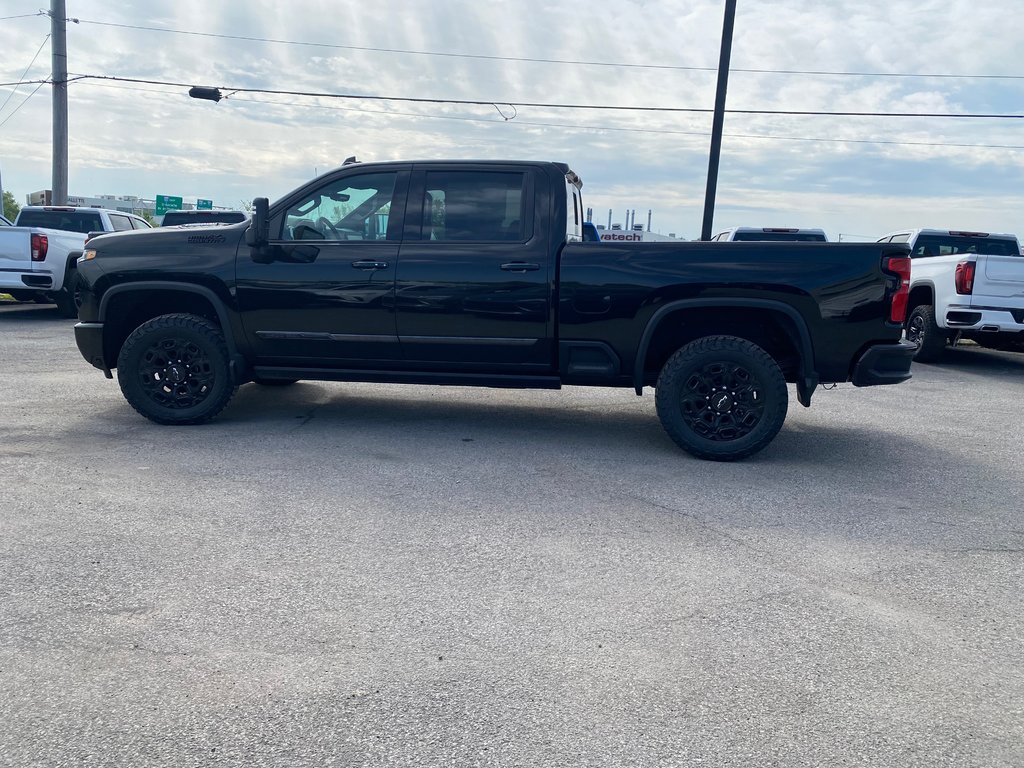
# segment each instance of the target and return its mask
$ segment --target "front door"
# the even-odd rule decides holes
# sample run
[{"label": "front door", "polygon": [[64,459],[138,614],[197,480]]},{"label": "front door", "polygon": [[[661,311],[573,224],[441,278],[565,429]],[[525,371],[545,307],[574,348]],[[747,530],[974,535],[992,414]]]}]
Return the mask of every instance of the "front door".
[{"label": "front door", "polygon": [[318,185],[309,185],[272,212],[270,223],[270,245],[263,252],[246,255],[244,244],[237,260],[237,288],[243,323],[258,364],[318,367],[375,367],[400,360],[393,305],[394,283],[409,172],[402,168],[376,172],[340,171]]},{"label": "front door", "polygon": [[473,170],[460,167],[414,171],[408,207],[410,217],[399,256],[395,296],[398,333],[406,366],[413,369],[545,373],[553,370],[554,356],[550,330],[551,323],[553,264],[544,233],[535,230],[535,182],[533,169],[513,166]]}]

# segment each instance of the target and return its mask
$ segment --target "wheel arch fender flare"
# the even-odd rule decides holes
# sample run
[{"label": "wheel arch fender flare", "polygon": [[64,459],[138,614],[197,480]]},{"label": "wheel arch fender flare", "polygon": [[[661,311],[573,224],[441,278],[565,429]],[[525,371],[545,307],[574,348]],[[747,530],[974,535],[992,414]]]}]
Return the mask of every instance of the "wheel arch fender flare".
[{"label": "wheel arch fender flare", "polygon": [[[917,289],[925,289],[931,294],[931,304],[935,303],[937,293],[935,283],[933,279],[929,277],[914,281],[912,280],[909,293],[911,297]],[[908,311],[914,308],[914,305],[908,301]]]},{"label": "wheel arch fender flare", "polygon": [[104,324],[111,299],[121,294],[144,291],[152,291],[190,293],[201,296],[209,302],[216,313],[230,355],[229,366],[232,377],[237,384],[248,380],[246,372],[247,368],[244,358],[239,351],[233,332],[228,309],[223,300],[210,287],[189,283],[182,283],[170,281],[141,281],[112,286],[104,292],[99,304],[98,321]]},{"label": "wheel arch fender flare", "polygon": [[756,299],[736,298],[732,299],[683,299],[670,302],[659,308],[648,321],[641,336],[635,359],[633,381],[636,394],[641,396],[644,382],[644,367],[650,343],[661,321],[669,314],[680,309],[713,308],[762,309],[781,313],[791,321],[797,337],[792,339],[800,354],[801,368],[801,377],[797,384],[799,402],[809,407],[811,396],[819,381],[814,367],[814,353],[809,330],[803,316],[792,306],[783,302],[769,299]]}]

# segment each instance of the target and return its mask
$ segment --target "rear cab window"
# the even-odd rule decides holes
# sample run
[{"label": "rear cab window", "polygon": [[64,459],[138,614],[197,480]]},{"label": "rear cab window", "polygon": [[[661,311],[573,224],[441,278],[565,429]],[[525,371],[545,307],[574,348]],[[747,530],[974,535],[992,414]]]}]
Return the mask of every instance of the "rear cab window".
[{"label": "rear cab window", "polygon": [[18,222],[19,226],[47,228],[86,234],[104,229],[100,214],[95,211],[69,210],[22,210],[19,215]]},{"label": "rear cab window", "polygon": [[1018,241],[1002,237],[993,237],[979,233],[970,233],[962,234],[950,233],[949,235],[921,234],[915,242],[911,258],[920,258],[964,254],[982,254],[1008,256],[1021,256]]},{"label": "rear cab window", "polygon": [[506,171],[447,170],[426,172],[422,220],[422,240],[457,242],[524,242],[531,235],[527,205],[528,175],[525,171]]}]

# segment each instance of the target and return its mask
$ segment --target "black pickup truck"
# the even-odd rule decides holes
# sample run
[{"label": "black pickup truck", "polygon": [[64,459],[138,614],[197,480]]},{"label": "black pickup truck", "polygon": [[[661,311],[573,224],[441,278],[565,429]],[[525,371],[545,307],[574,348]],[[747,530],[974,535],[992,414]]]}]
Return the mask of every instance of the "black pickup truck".
[{"label": "black pickup truck", "polygon": [[720,460],[742,459],[765,447],[780,430],[788,408],[788,381],[806,407],[818,383],[891,384],[907,380],[914,347],[901,340],[911,265],[905,245],[862,243],[583,243],[581,181],[565,164],[552,162],[427,161],[347,164],[285,195],[273,205],[258,197],[251,221],[233,225],[163,229],[97,237],[77,263],[84,290],[75,339],[85,359],[108,375],[116,368],[123,395],[140,414],[160,424],[195,424],[217,416],[243,382],[282,386],[302,379],[555,389],[567,384],[656,389],[656,412],[674,442],[698,457]]}]

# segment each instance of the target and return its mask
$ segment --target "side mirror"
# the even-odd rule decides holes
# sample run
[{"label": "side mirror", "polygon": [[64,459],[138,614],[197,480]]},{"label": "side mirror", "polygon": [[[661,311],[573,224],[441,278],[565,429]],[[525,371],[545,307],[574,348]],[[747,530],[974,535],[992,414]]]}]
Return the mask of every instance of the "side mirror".
[{"label": "side mirror", "polygon": [[261,248],[269,244],[269,199],[260,197],[253,200],[252,220],[249,227],[246,231],[246,244],[253,248]]}]

